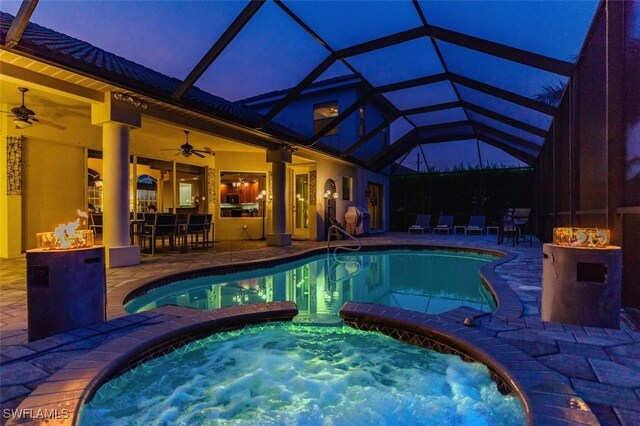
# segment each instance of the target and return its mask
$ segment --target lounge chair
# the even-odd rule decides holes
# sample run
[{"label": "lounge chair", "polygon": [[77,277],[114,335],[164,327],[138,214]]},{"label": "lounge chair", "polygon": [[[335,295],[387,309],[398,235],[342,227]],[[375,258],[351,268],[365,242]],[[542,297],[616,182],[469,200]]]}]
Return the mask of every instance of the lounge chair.
[{"label": "lounge chair", "polygon": [[419,231],[423,235],[425,230],[429,230],[431,229],[430,225],[431,215],[417,215],[416,223],[409,228],[408,229],[408,234],[413,232],[417,233]]},{"label": "lounge chair", "polygon": [[433,234],[437,233],[436,232],[436,231],[441,232],[445,232],[448,234],[453,230],[453,226],[454,218],[452,215],[441,215],[439,218],[438,226],[437,224],[433,229]]},{"label": "lounge chair", "polygon": [[474,232],[479,233],[481,236],[484,232],[485,222],[485,215],[477,215],[475,216],[471,216],[469,221],[469,225],[465,227],[465,235],[470,234]]}]

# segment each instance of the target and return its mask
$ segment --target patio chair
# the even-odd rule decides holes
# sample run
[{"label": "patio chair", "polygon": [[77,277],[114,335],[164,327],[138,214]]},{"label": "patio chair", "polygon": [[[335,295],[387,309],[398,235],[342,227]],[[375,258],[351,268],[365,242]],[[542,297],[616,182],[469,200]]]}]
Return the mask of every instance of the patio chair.
[{"label": "patio chair", "polygon": [[102,236],[103,232],[103,214],[101,213],[94,213],[90,214],[90,223],[89,228],[94,231],[94,236],[99,237],[97,236]]},{"label": "patio chair", "polygon": [[206,214],[205,217],[205,221],[204,225],[205,229],[205,244],[207,247],[209,246],[213,247],[214,241],[214,224],[212,219],[213,215],[211,214]]},{"label": "patio chair", "polygon": [[165,243],[165,237],[167,237],[169,242],[169,248],[173,249],[175,245],[175,242],[179,236],[177,221],[177,216],[174,214],[155,214],[153,225],[147,224],[143,225],[141,234],[139,236],[139,240],[142,247],[144,249],[146,245],[145,243],[148,239],[150,245],[151,255],[155,254],[156,239],[161,238],[162,249],[164,249]]},{"label": "patio chair", "polygon": [[208,236],[210,228],[211,215],[203,214],[189,214],[186,226],[186,236],[190,241],[191,248],[198,248],[199,244],[202,244],[203,248],[208,248]]},{"label": "patio chair", "polygon": [[529,218],[531,210],[530,208],[515,208],[513,214],[513,223],[516,230],[513,241],[513,245],[517,245],[521,242],[529,242],[532,248],[532,240],[533,236],[528,229]]},{"label": "patio chair", "polygon": [[521,242],[529,242],[532,247],[532,235],[527,233],[527,228],[531,208],[509,208],[503,219],[503,223],[499,231],[498,238],[498,244],[500,244],[506,239],[511,240],[513,247]]},{"label": "patio chair", "polygon": [[454,218],[452,215],[441,215],[439,218],[438,225],[435,225],[437,226],[433,228],[433,234],[437,232],[445,232],[448,234],[453,230],[453,226]]},{"label": "patio chair", "polygon": [[485,215],[475,215],[470,217],[469,225],[465,227],[465,235],[470,234],[475,232],[480,234],[478,235],[483,235],[484,231],[485,223]]},{"label": "patio chair", "polygon": [[416,223],[409,228],[408,229],[408,233],[417,232],[419,231],[423,235],[425,230],[431,230],[430,224],[431,215],[417,215]]}]

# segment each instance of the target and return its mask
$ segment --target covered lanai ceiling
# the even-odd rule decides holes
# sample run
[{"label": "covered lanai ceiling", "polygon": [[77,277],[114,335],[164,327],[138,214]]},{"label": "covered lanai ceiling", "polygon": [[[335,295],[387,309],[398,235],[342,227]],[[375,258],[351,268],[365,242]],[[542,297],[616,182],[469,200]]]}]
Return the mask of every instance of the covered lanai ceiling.
[{"label": "covered lanai ceiling", "polygon": [[[446,170],[456,167],[517,166],[534,165],[558,105],[544,97],[551,92],[562,93],[577,60],[600,1],[275,1],[151,2],[39,2],[31,17],[31,21],[87,42],[180,80],[170,96],[178,103],[194,85],[207,92],[234,101],[288,88],[258,124],[275,121],[291,128],[291,120],[284,121],[287,106],[314,83],[347,75],[359,81],[360,97],[317,134],[305,134],[301,145],[309,145],[377,171],[393,164],[391,171],[412,169],[422,171]],[[371,100],[388,112],[387,120],[367,123],[365,135],[349,148],[338,151],[321,137]],[[16,15],[21,3],[4,0],[1,10]],[[389,146],[381,135],[389,128]]]}]

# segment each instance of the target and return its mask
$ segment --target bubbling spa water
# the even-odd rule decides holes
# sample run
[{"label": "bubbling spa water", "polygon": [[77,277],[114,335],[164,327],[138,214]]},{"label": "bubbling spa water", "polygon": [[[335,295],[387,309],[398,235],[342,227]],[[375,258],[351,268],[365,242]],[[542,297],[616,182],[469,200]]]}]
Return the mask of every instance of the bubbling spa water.
[{"label": "bubbling spa water", "polygon": [[347,327],[310,327],[287,323],[249,327],[238,331],[221,333],[188,344],[168,354],[148,361],[103,385],[82,411],[81,425],[208,425],[212,424],[257,425],[275,424],[316,425],[394,425],[398,424],[489,425],[521,425],[525,423],[524,411],[517,397],[501,395],[484,364],[463,362],[460,358],[409,345],[377,333],[360,331]]}]

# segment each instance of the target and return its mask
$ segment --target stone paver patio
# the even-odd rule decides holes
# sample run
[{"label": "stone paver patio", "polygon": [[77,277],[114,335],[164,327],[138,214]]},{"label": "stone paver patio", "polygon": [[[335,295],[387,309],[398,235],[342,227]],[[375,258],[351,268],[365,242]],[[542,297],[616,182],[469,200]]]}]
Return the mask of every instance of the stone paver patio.
[{"label": "stone paver patio", "polygon": [[[571,385],[578,395],[587,402],[602,424],[640,424],[640,334],[624,321],[620,330],[605,329],[541,322],[539,313],[541,296],[541,245],[525,246],[496,246],[496,236],[428,235],[390,233],[362,239],[364,245],[399,244],[418,244],[477,247],[500,250],[514,255],[514,259],[496,266],[495,273],[515,291],[524,307],[522,316],[485,315],[478,318],[478,328],[522,350],[554,371],[559,379]],[[123,316],[120,296],[141,279],[201,268],[291,255],[314,248],[325,246],[325,242],[296,242],[290,247],[266,247],[263,241],[219,242],[213,249],[186,253],[143,256],[143,264],[132,267],[107,271],[108,303],[108,322],[28,343],[26,336],[26,270],[24,257],[2,261],[0,271],[0,409],[13,409],[41,383],[70,362],[104,343],[139,329],[176,318],[154,312]],[[3,415],[2,424],[8,420]]]}]

